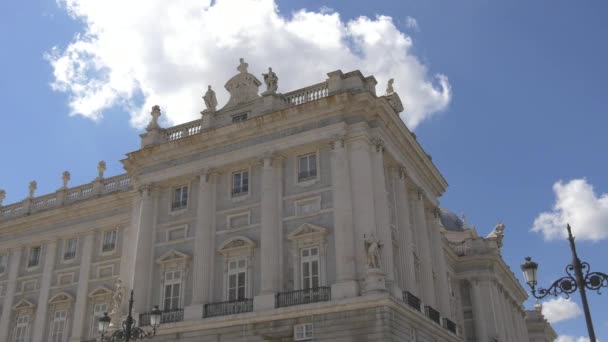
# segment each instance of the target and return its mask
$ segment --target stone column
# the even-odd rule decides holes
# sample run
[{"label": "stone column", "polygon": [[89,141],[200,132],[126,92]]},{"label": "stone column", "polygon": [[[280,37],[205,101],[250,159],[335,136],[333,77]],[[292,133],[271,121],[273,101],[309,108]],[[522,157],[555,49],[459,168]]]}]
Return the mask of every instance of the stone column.
[{"label": "stone column", "polygon": [[[138,193],[138,198],[133,209],[134,211],[133,220],[130,228],[129,239],[123,239],[123,257],[131,258],[128,262],[130,267],[123,270],[121,266],[121,275],[128,293],[130,289],[135,289],[136,299],[134,303],[134,311],[138,313],[144,313],[151,309],[150,301],[151,301],[150,295],[152,267],[154,263],[153,252],[155,233],[155,199],[156,195],[151,185],[144,185],[139,188]],[[127,300],[124,300],[125,304],[125,311]]]},{"label": "stone column", "polygon": [[469,282],[471,291],[470,290],[472,304],[474,324],[475,331],[476,341],[488,341],[489,336],[488,331],[486,325],[487,316],[486,315],[484,304],[487,299],[483,296],[480,283],[476,279]]},{"label": "stone column", "polygon": [[261,285],[260,294],[254,297],[254,310],[261,310],[274,308],[275,304],[275,295],[280,289],[280,277],[279,272],[283,272],[280,268],[280,245],[283,241],[279,239],[281,226],[280,208],[281,202],[281,195],[279,191],[281,180],[281,170],[282,164],[280,159],[267,155],[262,158],[261,195]]},{"label": "stone column", "polygon": [[375,139],[371,157],[372,162],[374,197],[374,202],[377,236],[383,245],[381,254],[382,260],[382,266],[385,273],[387,286],[396,297],[401,298],[402,294],[396,282],[395,275],[394,257],[393,248],[393,233],[391,227],[388,198],[388,192],[386,186],[386,177],[384,159],[384,143],[379,139]]},{"label": "stone column", "polygon": [[437,273],[437,279],[438,283],[436,284],[439,296],[438,301],[439,309],[443,316],[450,317],[452,320],[450,306],[450,296],[447,275],[446,259],[443,247],[443,239],[440,230],[440,217],[439,208],[433,208],[432,219],[429,226],[429,231],[432,243],[435,247],[432,249],[436,252],[434,254],[435,268]]},{"label": "stone column", "polygon": [[490,302],[492,305],[492,311],[495,318],[496,324],[496,332],[499,341],[511,341],[507,336],[507,321],[504,315],[503,300],[502,296],[499,290],[495,281],[489,281],[488,284],[490,295]]},{"label": "stone column", "polygon": [[90,273],[92,253],[94,249],[94,234],[87,234],[84,238],[79,274],[77,291],[72,328],[71,341],[76,342],[81,341],[83,337],[84,322],[87,315],[86,310],[87,306],[88,294],[89,289],[88,285]]},{"label": "stone column", "polygon": [[186,308],[185,313],[188,313],[186,319],[199,319],[202,312],[202,305],[212,301],[213,276],[215,249],[215,215],[217,182],[219,175],[213,172],[207,172],[199,175],[197,215],[193,264],[193,281],[192,308]]},{"label": "stone column", "polygon": [[9,327],[16,285],[17,281],[16,281],[20,264],[23,248],[16,248],[10,251],[9,259],[8,280],[6,284],[6,290],[4,298],[0,320],[0,341],[8,341],[9,331]]},{"label": "stone column", "polygon": [[424,195],[420,189],[416,189],[414,195],[416,199],[414,200],[415,216],[415,221],[414,221],[416,233],[418,251],[421,265],[420,270],[422,281],[422,290],[421,292],[423,303],[437,309],[437,303],[435,293],[435,286],[433,276],[433,256],[431,252],[432,247],[429,241],[428,227],[426,218],[425,201]]},{"label": "stone column", "polygon": [[44,263],[38,300],[37,305],[36,312],[34,320],[32,340],[34,342],[42,342],[46,339],[44,335],[46,322],[48,321],[47,313],[50,288],[57,251],[57,241],[52,241],[45,245],[46,251],[43,261]]},{"label": "stone column", "polygon": [[414,260],[414,245],[412,227],[410,223],[410,202],[409,193],[406,182],[406,173],[404,168],[393,168],[392,175],[394,187],[394,196],[396,215],[397,228],[399,233],[400,261],[402,269],[402,283],[403,289],[419,296],[416,280]]},{"label": "stone column", "polygon": [[334,235],[336,262],[336,283],[332,285],[332,298],[337,299],[357,296],[359,291],[356,279],[356,272],[355,241],[353,221],[353,211],[351,199],[350,176],[349,163],[343,139],[339,138],[332,142],[331,164],[332,182],[332,195],[334,210],[333,214],[334,218]]}]

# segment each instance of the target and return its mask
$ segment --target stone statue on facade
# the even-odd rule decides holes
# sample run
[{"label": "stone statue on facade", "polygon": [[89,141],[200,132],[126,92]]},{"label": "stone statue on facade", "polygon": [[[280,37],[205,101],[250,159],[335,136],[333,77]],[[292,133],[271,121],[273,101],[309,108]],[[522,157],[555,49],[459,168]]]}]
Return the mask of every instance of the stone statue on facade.
[{"label": "stone statue on facade", "polygon": [[2,206],[2,204],[6,196],[6,194],[5,190],[1,190],[0,188],[0,206]]},{"label": "stone statue on facade", "polygon": [[149,132],[156,129],[159,129],[160,127],[158,123],[158,120],[161,115],[161,111],[159,106],[157,105],[153,105],[151,113],[152,119],[146,129]]},{"label": "stone statue on facade", "polygon": [[122,317],[122,305],[126,292],[121,279],[117,279],[115,283],[115,289],[114,293],[112,297],[112,307],[110,315],[111,321],[115,324],[120,324]]},{"label": "stone statue on facade", "polygon": [[237,71],[238,71],[243,74],[248,72],[248,63],[245,62],[243,57],[239,59],[240,63],[238,67],[237,66]]},{"label": "stone statue on facade", "polygon": [[209,85],[207,91],[203,97],[203,99],[205,103],[206,109],[205,111],[211,112],[215,112],[217,108],[218,103],[215,92],[212,89],[211,85]]},{"label": "stone statue on facade", "polygon": [[68,187],[68,182],[70,181],[71,177],[70,172],[68,171],[64,171],[62,175],[62,189],[67,189]]},{"label": "stone statue on facade", "polygon": [[103,179],[104,177],[104,173],[106,169],[106,165],[105,161],[101,160],[103,161],[99,161],[97,168],[98,172],[98,179]]},{"label": "stone statue on facade", "polygon": [[506,226],[502,223],[498,223],[495,227],[493,231],[489,234],[488,234],[486,238],[492,238],[496,240],[498,245],[498,247],[502,247],[502,241],[504,237],[504,233]]},{"label": "stone statue on facade", "polygon": [[29,183],[29,198],[33,198],[35,194],[35,192],[37,188],[37,182],[34,180]]},{"label": "stone statue on facade", "polygon": [[392,78],[388,80],[386,91],[386,95],[390,95],[390,94],[394,93],[393,82],[394,84],[394,79]]},{"label": "stone statue on facade", "polygon": [[365,244],[367,255],[367,267],[370,269],[381,269],[381,259],[380,252],[383,245],[375,238],[373,233],[370,238],[365,238]]},{"label": "stone statue on facade", "polygon": [[262,95],[267,94],[275,94],[278,88],[278,79],[277,74],[273,72],[271,67],[268,68],[268,73],[263,73],[263,78],[267,88],[266,92]]}]

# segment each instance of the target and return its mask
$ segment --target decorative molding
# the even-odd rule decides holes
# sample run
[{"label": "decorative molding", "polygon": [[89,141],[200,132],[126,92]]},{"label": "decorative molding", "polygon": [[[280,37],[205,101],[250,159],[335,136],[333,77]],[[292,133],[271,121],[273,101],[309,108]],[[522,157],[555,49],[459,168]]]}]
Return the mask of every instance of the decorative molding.
[{"label": "decorative molding", "polygon": [[304,223],[298,228],[289,234],[287,238],[292,241],[311,240],[323,240],[328,233],[328,229],[308,223]]},{"label": "decorative molding", "polygon": [[62,304],[72,302],[76,301],[75,300],[73,296],[66,292],[60,292],[51,297],[48,302],[50,304]]},{"label": "decorative molding", "polygon": [[246,237],[242,236],[237,236],[228,239],[221,244],[218,250],[219,253],[225,255],[230,254],[236,252],[244,252],[246,251],[250,253],[252,252],[256,245],[252,240]]}]

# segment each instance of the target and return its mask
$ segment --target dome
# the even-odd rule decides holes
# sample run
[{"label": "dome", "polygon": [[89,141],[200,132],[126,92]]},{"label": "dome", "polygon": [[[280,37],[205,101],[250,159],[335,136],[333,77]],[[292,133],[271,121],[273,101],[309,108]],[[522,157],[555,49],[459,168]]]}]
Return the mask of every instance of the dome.
[{"label": "dome", "polygon": [[454,213],[450,211],[440,207],[440,219],[442,224],[446,230],[451,231],[459,232],[465,230],[463,221]]}]

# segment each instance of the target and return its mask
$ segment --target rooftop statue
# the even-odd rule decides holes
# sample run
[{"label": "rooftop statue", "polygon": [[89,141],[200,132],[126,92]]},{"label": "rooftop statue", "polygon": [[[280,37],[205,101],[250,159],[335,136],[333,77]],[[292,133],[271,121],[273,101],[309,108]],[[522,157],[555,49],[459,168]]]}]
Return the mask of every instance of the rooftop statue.
[{"label": "rooftop statue", "polygon": [[218,102],[215,93],[212,89],[211,85],[209,85],[207,91],[203,97],[203,99],[205,103],[206,109],[205,111],[211,112],[215,112],[217,108]]},{"label": "rooftop statue", "polygon": [[388,80],[386,91],[386,95],[390,95],[390,94],[394,93],[393,82],[394,84],[394,79],[392,78]]},{"label": "rooftop statue", "polygon": [[32,198],[34,197],[36,189],[37,189],[37,183],[34,179],[34,181],[31,181],[29,185],[29,197]]},{"label": "rooftop statue", "polygon": [[265,93],[263,94],[275,94],[278,88],[278,79],[277,74],[273,72],[271,67],[268,68],[268,73],[264,73],[262,74],[267,88]]},{"label": "rooftop statue", "polygon": [[152,107],[151,115],[152,117],[151,123],[150,121],[149,125],[145,128],[148,132],[155,129],[159,129],[160,127],[158,123],[158,118],[159,118],[161,114],[160,107],[156,105]]},{"label": "rooftop statue", "polygon": [[237,66],[237,71],[238,71],[243,74],[246,73],[248,73],[248,63],[245,62],[243,57],[239,59],[240,63],[238,67]]},{"label": "rooftop statue", "polygon": [[64,171],[62,175],[62,180],[63,186],[62,184],[62,189],[66,189],[68,187],[68,183],[71,178],[70,172],[68,171]]},{"label": "rooftop statue", "polygon": [[97,168],[98,172],[98,179],[103,179],[104,177],[104,173],[106,169],[106,165],[105,161],[101,160],[103,161],[99,161]]},{"label": "rooftop statue", "polygon": [[6,194],[5,190],[0,190],[0,205],[1,207],[4,199],[5,199],[6,195]]},{"label": "rooftop statue", "polygon": [[502,223],[498,223],[495,227],[493,231],[489,234],[488,234],[486,238],[495,238],[498,244],[498,247],[502,247],[502,241],[504,237],[504,233],[506,226]]},{"label": "rooftop statue", "polygon": [[253,101],[259,98],[258,89],[261,83],[256,77],[248,72],[248,63],[245,62],[243,58],[240,58],[240,62],[237,68],[239,73],[231,78],[225,85],[225,89],[230,93],[230,98],[224,108],[228,108]]}]

